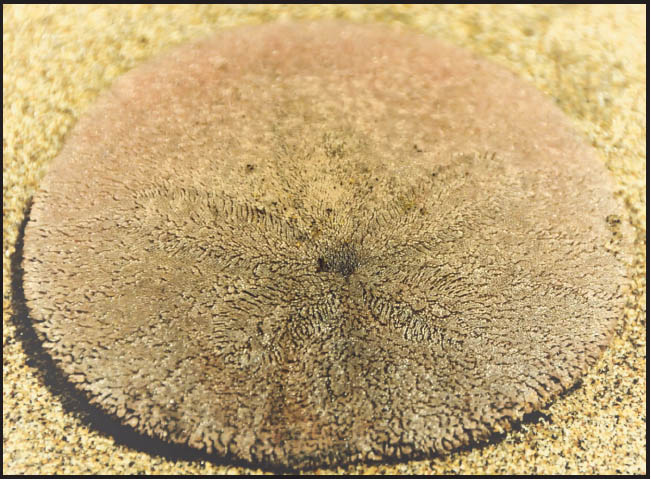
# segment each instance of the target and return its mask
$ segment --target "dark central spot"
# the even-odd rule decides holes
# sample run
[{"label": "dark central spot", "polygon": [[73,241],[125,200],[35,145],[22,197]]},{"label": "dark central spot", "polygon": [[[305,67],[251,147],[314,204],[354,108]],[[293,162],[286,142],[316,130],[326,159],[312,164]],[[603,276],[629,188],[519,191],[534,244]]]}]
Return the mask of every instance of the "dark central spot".
[{"label": "dark central spot", "polygon": [[344,243],[334,247],[328,248],[324,255],[317,259],[317,272],[323,272],[338,273],[346,277],[350,276],[356,270],[360,263],[358,255],[352,245],[348,243]]}]

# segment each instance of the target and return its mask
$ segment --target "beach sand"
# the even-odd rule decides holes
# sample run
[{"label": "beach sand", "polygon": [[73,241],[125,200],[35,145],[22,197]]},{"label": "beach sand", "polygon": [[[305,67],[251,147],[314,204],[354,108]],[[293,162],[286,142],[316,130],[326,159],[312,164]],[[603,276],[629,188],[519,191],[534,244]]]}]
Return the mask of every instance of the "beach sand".
[{"label": "beach sand", "polygon": [[598,152],[614,178],[618,195],[626,209],[625,222],[632,224],[633,250],[625,292],[626,302],[609,349],[577,386],[542,410],[529,416],[510,433],[496,434],[490,442],[446,456],[406,463],[357,465],[313,473],[383,474],[588,474],[593,475],[642,474],[646,473],[646,146],[646,92],[645,5],[632,6],[494,6],[486,5],[274,6],[3,6],[3,475],[94,474],[242,474],[267,473],[259,469],[214,462],[187,449],[174,448],[134,435],[109,421],[63,385],[62,379],[34,338],[20,306],[22,297],[16,252],[29,201],[72,126],[102,91],[109,87],[116,77],[168,48],[224,28],[283,19],[341,18],[359,22],[376,22],[399,25],[469,49],[509,69],[553,98]]}]

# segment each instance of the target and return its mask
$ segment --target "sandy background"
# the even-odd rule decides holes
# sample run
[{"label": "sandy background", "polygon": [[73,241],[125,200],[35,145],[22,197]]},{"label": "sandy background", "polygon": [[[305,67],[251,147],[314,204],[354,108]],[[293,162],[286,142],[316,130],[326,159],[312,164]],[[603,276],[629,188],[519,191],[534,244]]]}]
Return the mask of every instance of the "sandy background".
[{"label": "sandy background", "polygon": [[112,424],[67,389],[36,342],[21,309],[20,277],[15,252],[28,202],[72,126],[94,100],[119,75],[167,48],[226,27],[270,21],[280,18],[337,18],[398,24],[468,48],[512,70],[551,96],[597,149],[616,182],[618,195],[626,206],[626,221],[633,226],[634,248],[626,291],[627,305],[618,324],[612,346],[578,386],[539,413],[533,414],[508,434],[498,434],[490,443],[443,457],[394,465],[356,465],[337,471],[341,473],[492,474],[646,474],[646,157],[645,6],[226,6],[3,6],[3,474],[183,474],[264,473],[241,466],[217,464],[190,451],[171,449]]}]

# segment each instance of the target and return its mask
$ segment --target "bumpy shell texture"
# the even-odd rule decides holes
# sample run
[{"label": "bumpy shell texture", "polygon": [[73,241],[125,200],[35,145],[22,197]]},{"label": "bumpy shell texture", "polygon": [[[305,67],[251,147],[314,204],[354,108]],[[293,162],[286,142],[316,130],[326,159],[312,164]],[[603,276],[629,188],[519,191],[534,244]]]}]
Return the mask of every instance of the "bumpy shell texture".
[{"label": "bumpy shell texture", "polygon": [[45,348],[74,385],[110,415],[146,435],[259,464],[295,468],[443,453],[484,438],[573,385],[607,345],[618,311],[622,267],[606,247],[613,234],[609,221],[618,211],[606,169],[552,102],[505,70],[427,37],[367,26],[315,22],[239,28],[175,50],[124,75],[77,124],[36,194],[24,241],[24,287],[28,309]]}]

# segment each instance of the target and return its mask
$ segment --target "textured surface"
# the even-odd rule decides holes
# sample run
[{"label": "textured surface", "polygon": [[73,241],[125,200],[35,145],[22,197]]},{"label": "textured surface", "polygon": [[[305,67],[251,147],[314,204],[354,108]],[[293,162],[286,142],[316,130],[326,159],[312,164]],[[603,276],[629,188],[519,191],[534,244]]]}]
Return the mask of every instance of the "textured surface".
[{"label": "textured surface", "polygon": [[[482,468],[480,467],[487,464],[482,462],[490,461],[490,460],[493,449],[497,449],[495,455],[500,455],[500,449],[514,448],[517,450],[517,446],[510,445],[511,441],[507,440],[506,442],[503,442],[502,446],[499,445],[491,446],[477,452],[469,452],[456,454],[448,458],[444,457],[431,463],[427,462],[423,463],[412,463],[410,467],[413,471],[428,471],[421,469],[426,468],[432,469],[435,471],[453,471],[456,469],[460,469],[465,472],[471,471],[473,463],[476,468]],[[5,452],[11,455],[5,455],[5,466],[7,466],[7,462],[10,461],[14,462],[13,465],[21,465],[21,459],[25,463],[22,463],[23,466],[29,465],[31,460],[31,462],[38,461],[38,459],[32,456],[30,458],[29,452],[23,449],[21,454],[18,442],[5,442]],[[565,466],[556,461],[556,470],[549,470],[551,471],[572,471],[576,469],[575,471],[584,471],[585,467],[590,468],[587,464],[581,464],[579,458],[586,455],[584,454],[576,454],[575,457],[568,457],[567,452],[564,456],[566,460]],[[618,422],[621,421],[629,422],[633,421],[640,420],[640,415],[636,416],[634,410],[630,407],[619,409],[616,417]],[[342,270],[341,268],[342,262],[335,257],[325,255],[321,266],[322,270]],[[631,454],[631,450],[629,447],[627,450],[629,460],[628,464],[633,465],[639,464],[641,469],[644,462],[640,461],[643,459],[643,453],[641,448],[632,450],[632,457]],[[625,326],[620,328],[619,331],[620,338],[635,338],[635,317],[633,316],[632,325],[629,325],[630,329],[626,330]],[[593,389],[590,386],[590,380],[594,377],[589,376],[586,380],[587,385],[578,391],[573,392],[571,396],[565,398],[564,402],[572,401],[572,396],[580,395],[582,390],[584,395],[590,395]],[[553,448],[549,454],[549,449],[543,446],[535,449],[534,454],[538,456],[541,456],[546,459],[550,456],[553,460],[554,455],[559,455],[558,451],[553,450]],[[523,471],[518,469],[518,457],[514,457],[510,454],[510,459],[500,467],[503,471],[508,471],[509,468],[515,467],[515,470],[509,470],[512,471]],[[629,208],[632,213],[631,218],[634,224],[640,224],[640,218],[638,212],[640,211],[631,206],[635,204],[629,200],[628,202]],[[8,154],[14,153],[16,146],[20,147],[20,144],[12,141],[9,147],[7,140],[5,138],[5,154],[10,153]],[[636,378],[636,375],[632,375],[629,379],[630,385],[639,385],[641,389],[643,386],[640,382],[640,377]],[[630,191],[625,194],[625,198],[635,200],[635,195],[634,182],[630,182],[634,185],[630,187]],[[610,134],[615,136],[618,135],[622,136],[622,129],[613,128],[617,126],[615,122],[610,130]],[[142,454],[138,454],[134,451],[134,460],[128,460],[135,463],[128,468],[128,461],[126,469],[133,467],[135,472],[139,468],[135,461],[139,456],[142,457]],[[148,462],[149,465],[162,465],[158,471],[171,471],[169,470],[165,470],[166,467],[157,460]],[[572,420],[572,415],[565,414],[561,411],[555,418],[566,419],[570,421]],[[10,439],[14,440],[18,439],[19,432],[17,432],[15,428],[4,429],[13,433]],[[328,151],[335,155],[338,150],[337,145],[324,148],[324,152]],[[580,442],[578,442],[578,446],[581,451],[586,451],[586,440],[582,438]],[[530,425],[520,432],[516,432],[515,436],[526,437],[527,430],[532,427]],[[9,95],[5,96],[5,115],[7,115],[10,110],[8,99]],[[74,458],[71,458],[72,462],[70,462],[61,458],[64,463],[60,465],[73,465],[76,463]],[[581,113],[590,118],[591,111],[588,109],[583,110],[584,107],[581,108]],[[199,468],[199,464],[187,464],[190,469],[189,471],[195,471],[191,469]],[[10,337],[6,336],[5,345],[13,345],[13,342],[9,341]],[[5,399],[11,398],[11,395],[16,395],[16,393],[5,393]],[[176,468],[179,469],[187,468],[183,466],[183,462],[179,462]],[[5,416],[5,426],[7,426],[7,422],[13,417]],[[543,426],[535,425],[533,430],[540,428],[544,429],[544,423]],[[635,371],[636,365],[634,362],[629,368]],[[547,463],[542,462],[547,465],[555,465],[550,459]],[[605,361],[607,366],[609,359],[607,353],[607,356],[602,363],[602,365]],[[398,466],[392,471],[401,471],[402,467]],[[99,466],[95,468],[87,467],[96,471],[102,468]],[[639,289],[640,287],[635,287],[635,283],[632,294],[635,295],[636,288]],[[205,471],[211,471],[211,468],[208,464]],[[7,180],[5,180],[5,192],[7,192]],[[565,425],[559,425],[559,428],[565,430]],[[594,470],[597,471],[614,471],[615,466],[612,470]],[[101,451],[104,448],[100,445],[97,451]],[[9,392],[16,392],[16,389],[11,389],[10,387]],[[525,442],[520,443],[523,444],[526,450],[526,438],[525,437]],[[589,464],[594,466],[594,458],[589,461],[593,463]],[[625,176],[622,176],[622,182],[627,180]],[[11,382],[11,379],[5,378],[5,382]],[[65,467],[57,470],[59,471],[66,471]],[[554,425],[548,426],[553,432]],[[618,464],[620,469],[622,464],[626,464],[626,462]],[[18,396],[22,399],[20,392],[18,390]],[[505,458],[509,458],[509,454],[505,454]],[[620,399],[614,401],[619,402],[622,401],[620,396]],[[553,408],[562,408],[562,405],[559,407],[554,406]],[[99,440],[92,440],[92,436],[90,441],[95,442]],[[426,151],[426,149],[422,149],[418,144],[418,148]],[[616,351],[609,355],[616,355]],[[569,411],[575,410],[577,408],[571,408]],[[617,340],[614,346],[617,349]],[[74,440],[71,445],[74,449]],[[509,440],[514,436],[508,436]],[[538,460],[536,463],[539,465],[541,464]],[[317,260],[317,266],[319,266],[318,258]],[[636,471],[629,469],[625,471]],[[6,387],[4,391],[9,391]],[[635,404],[631,407],[635,409]],[[527,458],[525,453],[523,458]],[[111,456],[115,459],[115,454]],[[495,466],[494,459],[492,465]],[[13,158],[10,154],[9,159]],[[72,438],[76,437],[73,433]],[[540,440],[539,435],[536,439]],[[332,271],[324,273],[333,273]],[[351,276],[355,274],[352,271]],[[643,366],[641,370],[643,375]],[[14,412],[14,421],[16,412]],[[122,471],[130,471],[128,470],[119,470]],[[613,148],[617,145],[613,144]],[[637,412],[641,415],[641,411]],[[125,447],[117,447],[121,449]],[[183,470],[175,470],[179,472]],[[602,415],[607,414],[602,412]],[[43,470],[35,470],[38,471],[45,471]],[[632,169],[633,173],[636,171]],[[562,455],[563,449],[560,454]],[[10,135],[6,136],[10,138]],[[632,298],[636,298],[634,295]],[[549,418],[548,416],[543,418]],[[571,434],[570,436],[567,438],[571,438]],[[519,468],[525,468],[524,466]],[[23,471],[29,471],[28,469]],[[636,457],[636,452],[638,452]],[[574,458],[574,461],[571,460]],[[9,133],[11,133],[10,129]],[[346,271],[348,270],[342,269]]]}]

